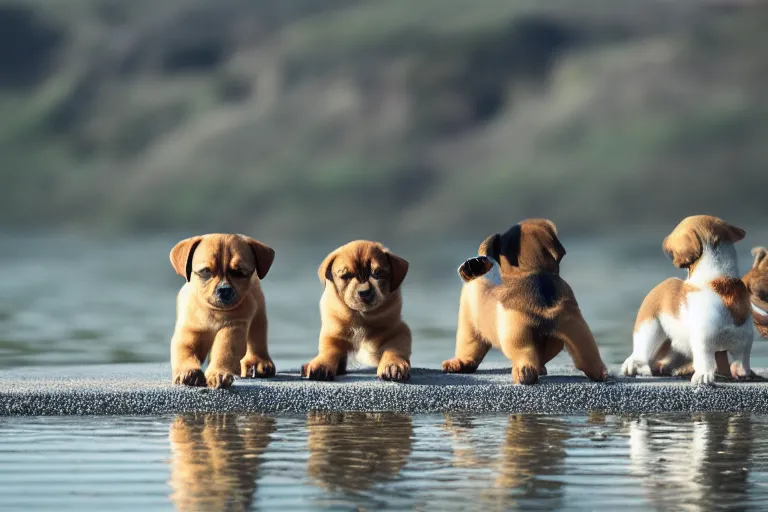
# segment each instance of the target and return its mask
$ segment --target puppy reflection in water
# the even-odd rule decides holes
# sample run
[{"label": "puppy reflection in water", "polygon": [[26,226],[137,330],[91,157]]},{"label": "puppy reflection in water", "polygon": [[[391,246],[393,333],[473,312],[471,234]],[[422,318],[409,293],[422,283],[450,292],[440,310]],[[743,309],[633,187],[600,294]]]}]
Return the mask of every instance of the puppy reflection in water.
[{"label": "puppy reflection in water", "polygon": [[567,426],[563,421],[555,417],[528,415],[509,415],[504,437],[499,444],[500,432],[490,432],[491,427],[480,426],[467,417],[446,415],[443,428],[450,432],[453,443],[453,466],[463,469],[490,469],[495,476],[482,486],[475,479],[468,480],[467,493],[479,493],[475,497],[483,502],[485,508],[506,508],[522,505],[529,501],[540,507],[557,508],[562,506],[563,485],[560,481],[546,479],[550,475],[562,474],[566,455],[565,445],[569,437]]},{"label": "puppy reflection in water", "polygon": [[308,464],[308,473],[311,479],[321,487],[334,490],[363,491],[380,482],[393,479],[402,471],[411,453],[411,440],[413,432],[411,419],[408,415],[392,414],[346,412],[348,413],[308,413],[307,420],[309,455]]},{"label": "puppy reflection in water", "polygon": [[753,418],[748,415],[716,413],[698,415],[655,418],[643,417],[629,421],[630,471],[642,482],[646,497],[653,505],[661,509],[709,510],[720,507],[741,509],[745,507],[750,493],[749,474],[752,464],[751,456],[757,436],[754,430]]},{"label": "puppy reflection in water", "polygon": [[250,511],[259,470],[260,456],[265,450],[275,429],[274,419],[258,415],[206,414],[179,415],[171,427],[169,435],[172,455],[170,484],[173,490],[171,498],[179,511],[201,510]]}]

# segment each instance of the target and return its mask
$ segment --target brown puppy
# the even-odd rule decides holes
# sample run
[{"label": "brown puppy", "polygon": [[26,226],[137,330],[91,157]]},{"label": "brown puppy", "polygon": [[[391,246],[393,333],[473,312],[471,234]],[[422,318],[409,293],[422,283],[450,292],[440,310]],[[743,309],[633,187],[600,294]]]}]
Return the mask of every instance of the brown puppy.
[{"label": "brown puppy", "polygon": [[755,258],[751,269],[746,273],[742,279],[746,286],[750,294],[750,298],[753,320],[756,329],[763,338],[768,338],[768,250],[764,247],[756,247],[752,249],[752,254]]},{"label": "brown puppy", "polygon": [[559,264],[566,252],[558,239],[555,225],[549,220],[535,219],[521,222],[504,233],[491,235],[482,243],[478,251],[481,257],[468,260],[459,270],[465,282],[461,295],[456,344],[456,357],[443,362],[443,371],[449,373],[473,373],[492,346],[499,348],[513,363],[512,376],[514,383],[533,384],[546,372],[544,365],[566,347],[574,361],[576,367],[593,380],[603,381],[607,373],[591,332],[583,318],[571,288],[559,275]]},{"label": "brown puppy", "polygon": [[400,288],[408,269],[408,263],[403,259],[391,253],[379,243],[367,241],[354,241],[340,247],[328,255],[319,267],[318,274],[325,287],[320,303],[321,320],[322,324],[319,343],[319,354],[310,362],[302,367],[302,376],[315,380],[333,380],[335,376],[345,374],[348,355],[354,352],[359,361],[376,366],[378,376],[384,380],[405,381],[410,378],[411,332],[401,318],[402,300]]},{"label": "brown puppy", "polygon": [[[274,259],[274,251],[260,242],[242,235],[211,234],[190,238],[179,242],[170,253],[171,262],[177,273],[185,277],[187,282],[180,290],[177,300],[177,321],[171,344],[171,359],[173,382],[177,384],[226,388],[232,384],[234,375],[245,377],[270,377],[275,375],[275,367],[267,352],[267,322],[264,296],[259,282],[267,273]],[[200,368],[210,352],[210,362],[205,374]]]}]

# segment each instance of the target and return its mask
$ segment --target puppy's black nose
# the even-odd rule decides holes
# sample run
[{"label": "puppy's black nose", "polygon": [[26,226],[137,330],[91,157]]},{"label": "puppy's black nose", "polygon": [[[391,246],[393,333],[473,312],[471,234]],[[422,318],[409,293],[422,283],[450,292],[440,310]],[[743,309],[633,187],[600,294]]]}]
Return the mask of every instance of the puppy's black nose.
[{"label": "puppy's black nose", "polygon": [[229,284],[223,283],[216,288],[216,295],[219,301],[225,304],[231,304],[236,297],[235,291]]},{"label": "puppy's black nose", "polygon": [[372,287],[364,290],[358,290],[358,295],[361,300],[367,303],[371,301],[374,297],[375,296],[375,292]]}]

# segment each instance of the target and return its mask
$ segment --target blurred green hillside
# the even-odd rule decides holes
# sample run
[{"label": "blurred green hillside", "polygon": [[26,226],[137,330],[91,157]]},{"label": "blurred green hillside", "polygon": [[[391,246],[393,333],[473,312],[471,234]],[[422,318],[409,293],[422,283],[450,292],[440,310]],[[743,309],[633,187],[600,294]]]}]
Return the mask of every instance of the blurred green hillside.
[{"label": "blurred green hillside", "polygon": [[257,0],[0,0],[0,228],[163,230],[277,232],[292,236],[319,236],[329,230],[376,236],[394,232],[407,234],[476,233],[529,216],[547,216],[569,230],[597,230],[632,223],[674,222],[686,214],[709,212],[737,219],[764,215],[768,171],[768,4],[761,2],[667,0]]}]

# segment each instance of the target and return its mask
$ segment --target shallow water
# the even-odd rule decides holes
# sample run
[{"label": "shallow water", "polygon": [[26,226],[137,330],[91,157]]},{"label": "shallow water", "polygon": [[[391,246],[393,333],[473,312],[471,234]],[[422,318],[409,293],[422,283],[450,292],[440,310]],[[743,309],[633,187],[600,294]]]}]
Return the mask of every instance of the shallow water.
[{"label": "shallow water", "polygon": [[153,418],[5,418],[0,424],[0,508],[11,510],[50,508],[61,510],[235,510],[388,509],[443,510],[475,508],[482,510],[537,509],[605,510],[622,509],[670,509],[705,510],[761,507],[768,498],[768,417],[720,414],[699,415],[558,417],[529,415],[497,416],[374,414],[370,413],[312,414],[301,417],[203,414]]}]

